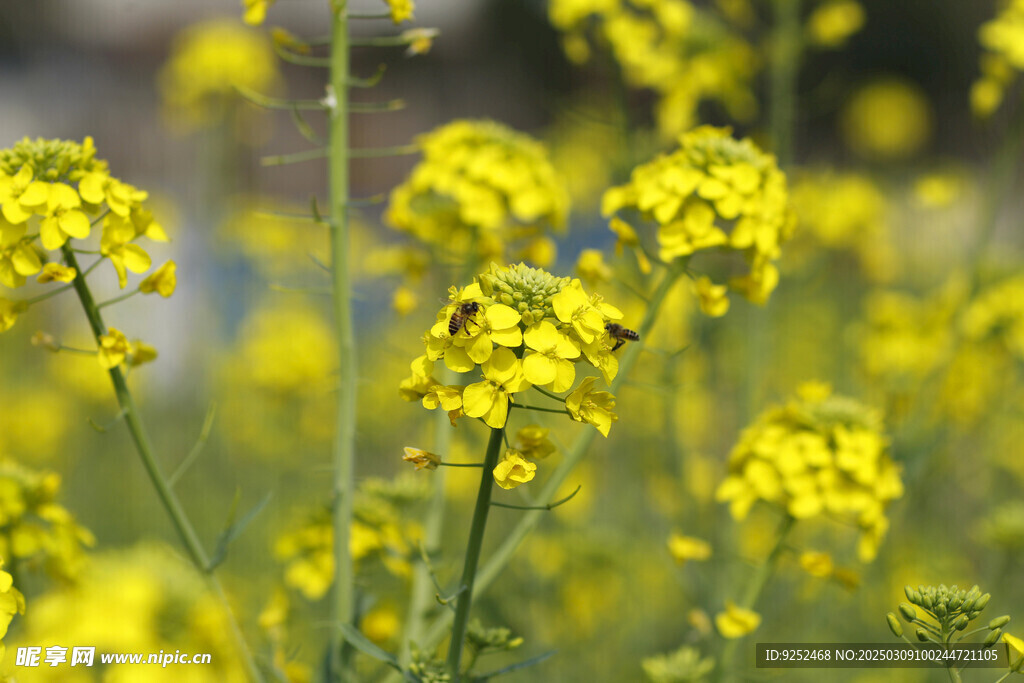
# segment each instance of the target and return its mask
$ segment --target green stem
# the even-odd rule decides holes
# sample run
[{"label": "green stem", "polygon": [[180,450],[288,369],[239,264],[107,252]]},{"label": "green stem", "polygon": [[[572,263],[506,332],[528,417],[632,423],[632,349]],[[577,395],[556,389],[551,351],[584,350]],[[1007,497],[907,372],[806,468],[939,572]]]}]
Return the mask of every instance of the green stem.
[{"label": "green stem", "polygon": [[[545,516],[546,510],[530,510],[523,513],[517,524],[506,537],[477,574],[475,588],[477,592],[482,592],[495,580],[523,541]],[[583,458],[598,432],[587,425],[576,439],[560,466],[548,479],[537,498],[541,500],[551,500],[573,469]],[[638,330],[642,341],[651,330],[666,296],[683,272],[683,265],[673,264],[668,270],[650,298],[650,303]],[[620,361],[619,371],[611,386],[611,392],[615,393],[628,376],[642,351],[642,342],[628,345]],[[452,617],[451,612],[445,611],[438,616],[427,630],[420,645],[425,648],[436,646],[443,638]],[[397,673],[387,679],[389,683],[401,680]]]},{"label": "green stem", "polygon": [[802,43],[800,18],[801,0],[773,0],[774,22],[773,49],[773,61],[771,77],[770,126],[774,148],[780,167],[787,169],[792,160],[793,150],[793,134],[795,115],[796,84]]},{"label": "green stem", "polygon": [[[750,580],[738,606],[744,609],[754,610],[767,583],[774,572],[780,556],[786,545],[786,539],[795,522],[794,518],[786,514],[780,523],[777,532],[775,545],[764,562],[759,566]],[[716,668],[718,680],[730,680],[728,673],[730,668],[739,639],[729,639],[722,649],[719,662]]]},{"label": "green stem", "polygon": [[555,409],[514,403],[510,406],[519,409],[530,410],[542,412],[565,414],[570,414],[566,409]]},{"label": "green stem", "polygon": [[[349,267],[348,205],[349,199],[349,134],[347,114],[349,61],[348,0],[332,0],[332,28],[330,84],[337,102],[329,114],[329,178],[334,318],[338,347],[339,381],[336,434],[333,458],[333,490],[334,572],[330,602],[330,618],[336,624],[354,622],[354,568],[349,546],[354,494],[354,450],[356,414],[356,353],[351,306],[351,289]],[[328,666],[328,680],[350,681],[351,648],[347,647],[341,629],[332,629]]]},{"label": "green stem", "polygon": [[117,297],[98,303],[96,308],[101,309],[120,302],[134,296],[141,292],[137,287],[135,289]]},{"label": "green stem", "polygon": [[[264,681],[263,675],[257,666],[221,584],[210,568],[210,562],[194,528],[170,484],[161,471],[150,442],[121,369],[117,366],[109,370],[116,397],[136,449],[155,489],[182,543],[185,547],[193,564],[204,577],[211,591],[220,602],[225,611],[236,646],[251,680]],[[95,301],[79,268],[73,250],[67,245],[63,245],[62,251],[66,264],[76,270],[78,274],[72,283],[85,313],[97,344],[101,336],[106,334],[107,330]]]},{"label": "green stem", "polygon": [[487,519],[490,507],[493,484],[493,471],[497,464],[502,444],[505,427],[498,429],[492,428],[488,444],[479,488],[470,529],[462,575],[456,592],[458,596],[452,629],[447,663],[454,683],[459,683],[461,656],[471,608],[475,582]]}]

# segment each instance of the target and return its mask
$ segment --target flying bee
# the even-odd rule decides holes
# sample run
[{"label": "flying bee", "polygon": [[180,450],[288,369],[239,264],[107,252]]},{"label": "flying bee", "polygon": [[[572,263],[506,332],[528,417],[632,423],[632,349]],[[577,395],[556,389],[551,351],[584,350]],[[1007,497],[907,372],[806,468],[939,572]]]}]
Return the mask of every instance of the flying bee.
[{"label": "flying bee", "polygon": [[456,309],[452,314],[449,322],[448,329],[450,336],[455,336],[459,330],[463,329],[471,319],[481,308],[481,304],[477,302],[464,302],[457,305]]},{"label": "flying bee", "polygon": [[639,341],[640,337],[638,333],[619,324],[610,322],[605,324],[605,329],[616,342],[611,351],[614,351],[621,347],[627,341]]}]

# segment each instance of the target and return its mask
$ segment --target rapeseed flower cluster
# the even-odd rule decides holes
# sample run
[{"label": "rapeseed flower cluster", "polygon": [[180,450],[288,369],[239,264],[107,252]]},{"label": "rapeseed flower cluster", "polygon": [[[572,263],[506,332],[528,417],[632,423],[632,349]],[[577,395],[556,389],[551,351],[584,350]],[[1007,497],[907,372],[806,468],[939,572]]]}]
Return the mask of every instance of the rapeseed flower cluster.
[{"label": "rapeseed flower cluster", "polygon": [[961,330],[965,338],[973,342],[996,340],[1019,359],[1024,360],[1024,276],[1013,276],[990,285],[982,289],[967,306],[960,320]]},{"label": "rapeseed flower cluster", "polygon": [[[791,193],[793,205],[800,220],[800,235],[809,239],[796,239],[797,243],[807,243],[807,253],[814,247],[824,247],[831,250],[852,252],[868,276],[875,280],[886,280],[893,276],[895,255],[889,240],[888,207],[885,195],[873,180],[865,175],[851,172],[847,173],[815,172],[801,175],[793,185]],[[787,253],[800,249],[795,243]],[[811,259],[810,252],[804,258]]]},{"label": "rapeseed flower cluster", "polygon": [[[696,253],[709,250],[722,250],[743,254],[749,269],[747,274],[730,278],[728,286],[756,303],[764,303],[777,285],[779,274],[774,262],[780,256],[780,247],[791,235],[795,227],[795,215],[790,205],[786,179],[773,156],[760,151],[750,139],[736,140],[729,129],[702,126],[680,136],[678,149],[634,168],[629,183],[607,190],[602,201],[602,212],[606,217],[628,209],[656,222],[660,258],[666,262],[689,258]],[[712,315],[724,313],[721,303],[725,296],[725,289],[709,280],[697,282],[703,311]],[[621,232],[624,221],[617,217],[612,220],[614,231]]]},{"label": "rapeseed flower cluster", "polygon": [[[420,400],[426,408],[447,410],[453,422],[462,416],[480,418],[493,429],[505,429],[510,408],[519,395],[536,385],[547,392],[564,393],[564,409],[574,421],[590,423],[606,437],[615,419],[613,394],[596,389],[596,376],[587,376],[577,380],[577,365],[583,361],[597,368],[609,384],[618,372],[618,360],[613,350],[617,342],[606,326],[622,319],[622,313],[599,296],[586,293],[579,279],[561,278],[523,264],[501,267],[492,264],[489,272],[481,274],[473,284],[449,290],[449,301],[437,314],[435,323],[423,337],[427,352],[412,362],[412,376],[401,382],[400,393],[407,401]],[[499,484],[508,488],[532,479],[536,465],[526,458],[545,457],[552,449],[539,427],[519,431],[517,448],[507,450],[494,472]],[[443,385],[433,377],[435,362],[441,361],[452,371],[463,374],[480,372],[477,381],[464,384]]]},{"label": "rapeseed flower cluster", "polygon": [[862,562],[873,559],[889,524],[885,513],[887,505],[904,494],[900,469],[890,458],[880,416],[874,411],[850,399],[831,395],[827,386],[808,384],[801,387],[800,397],[783,406],[772,407],[761,415],[752,426],[746,429],[730,455],[728,475],[715,494],[719,501],[729,503],[732,517],[743,520],[757,499],[781,506],[792,518],[803,519],[826,515],[851,522],[862,530],[857,552]]},{"label": "rapeseed flower cluster", "polygon": [[228,619],[218,599],[208,591],[202,577],[174,552],[158,545],[140,545],[131,549],[103,553],[90,558],[77,582],[43,594],[33,599],[30,608],[31,617],[17,635],[16,646],[41,646],[45,655],[46,647],[68,647],[87,644],[96,647],[94,666],[43,665],[33,670],[32,680],[83,683],[96,680],[100,652],[208,653],[212,656],[208,664],[191,667],[186,676],[172,666],[164,669],[145,664],[120,664],[106,669],[105,680],[190,681],[197,683],[241,683],[250,680],[240,662]]},{"label": "rapeseed flower cluster", "polygon": [[[218,19],[193,24],[176,36],[170,57],[159,73],[158,81],[169,123],[189,131],[220,123],[229,113],[231,104],[237,100],[236,87],[261,94],[274,90],[281,79],[272,45],[267,37],[232,20]],[[247,1],[246,21],[259,24],[268,4],[267,0]]]},{"label": "rapeseed flower cluster", "polygon": [[525,244],[524,257],[541,266],[551,265],[555,258],[554,244],[545,233],[564,229],[569,208],[569,196],[563,180],[556,172],[543,145],[532,138],[493,121],[456,120],[418,138],[423,156],[406,181],[393,189],[385,218],[390,225],[439,250],[441,256],[463,260],[468,256],[474,262],[504,261],[509,244],[515,241]]},{"label": "rapeseed flower cluster", "polygon": [[1024,0],[1011,0],[1003,4],[1003,9],[995,18],[982,25],[978,34],[980,44],[986,51],[982,56],[980,61],[981,77],[974,83],[970,94],[972,110],[980,117],[987,117],[999,108],[1017,72],[1024,71]]},{"label": "rapeseed flower cluster", "polygon": [[0,570],[0,662],[4,657],[6,648],[1,639],[6,636],[10,624],[15,614],[25,614],[25,598],[18,589],[14,587],[14,579],[10,573]]},{"label": "rapeseed flower cluster", "polygon": [[[410,576],[413,557],[423,532],[419,523],[405,518],[404,509],[425,499],[429,491],[415,479],[402,478],[392,481],[370,478],[361,482],[354,503],[354,518],[350,528],[350,551],[354,562],[363,563],[378,560],[388,573],[403,578]],[[274,556],[285,565],[284,583],[313,601],[323,597],[331,586],[334,574],[333,525],[330,509],[325,507],[311,513],[302,525],[279,536],[274,547]]]},{"label": "rapeseed flower cluster", "polygon": [[79,525],[68,510],[56,502],[61,480],[57,472],[32,470],[11,460],[1,460],[0,465],[0,556],[11,565],[15,564],[20,568],[41,569],[50,577],[63,581],[74,581],[79,575],[85,560],[84,547],[95,545],[95,540],[90,531]]},{"label": "rapeseed flower cluster", "polygon": [[704,101],[714,101],[723,105],[734,119],[747,120],[755,114],[758,105],[750,87],[759,63],[755,51],[741,36],[711,14],[700,9],[686,0],[664,0],[655,3],[638,0],[553,0],[549,6],[549,17],[553,26],[563,33],[563,48],[571,61],[581,64],[590,60],[593,44],[606,45],[622,68],[623,78],[631,87],[652,90],[659,95],[655,116],[662,136],[673,137],[697,123],[697,106]]},{"label": "rapeseed flower cluster", "polygon": [[[91,237],[96,223],[102,221],[102,233],[99,245],[100,254],[110,262],[116,271],[121,289],[127,285],[127,272],[144,273],[152,266],[151,256],[136,242],[143,237],[157,241],[167,241],[165,231],[144,206],[148,194],[112,176],[106,161],[97,158],[92,138],[86,137],[82,143],[60,140],[24,139],[10,148],[0,150],[0,284],[11,289],[25,285],[27,277],[36,276],[40,283],[67,283],[79,275],[73,267],[49,260],[54,256],[60,257],[63,249]],[[0,298],[0,331],[10,328],[26,304]],[[173,291],[173,265],[169,265],[151,281],[152,289],[164,295]]]}]

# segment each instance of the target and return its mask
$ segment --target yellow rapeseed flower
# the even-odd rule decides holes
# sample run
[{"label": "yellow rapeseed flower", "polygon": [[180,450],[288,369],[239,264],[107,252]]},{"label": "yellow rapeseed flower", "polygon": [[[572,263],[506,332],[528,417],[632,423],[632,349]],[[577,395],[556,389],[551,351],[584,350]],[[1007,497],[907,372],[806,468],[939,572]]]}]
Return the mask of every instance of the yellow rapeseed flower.
[{"label": "yellow rapeseed flower", "polygon": [[678,149],[634,168],[629,183],[608,190],[602,200],[602,213],[608,217],[621,211],[633,211],[656,223],[660,258],[666,262],[683,259],[705,250],[726,250],[742,254],[749,266],[748,274],[730,279],[729,286],[755,303],[764,303],[778,282],[778,271],[773,262],[779,257],[781,245],[790,237],[795,225],[795,214],[790,206],[785,175],[778,168],[775,158],[762,152],[749,139],[735,140],[729,130],[703,126],[680,136]]},{"label": "yellow rapeseed flower", "polygon": [[717,500],[730,503],[730,512],[736,520],[744,519],[755,502],[760,499],[781,506],[795,519],[826,516],[849,521],[862,530],[857,552],[862,561],[872,560],[888,527],[885,511],[888,505],[904,493],[899,469],[888,455],[888,446],[879,414],[850,399],[822,395],[820,386],[782,407],[769,408],[745,431],[729,457],[729,474],[716,491]]},{"label": "yellow rapeseed flower", "polygon": [[106,334],[99,336],[99,343],[98,358],[101,366],[108,370],[120,365],[125,362],[127,356],[133,353],[133,349],[124,333],[115,328],[111,327]]},{"label": "yellow rapeseed flower", "polygon": [[701,561],[707,560],[711,555],[712,551],[710,544],[703,540],[698,538],[682,535],[674,531],[670,536],[668,542],[669,553],[679,565],[683,565],[690,560]]},{"label": "yellow rapeseed flower", "polygon": [[537,465],[525,458],[521,452],[515,449],[507,449],[502,459],[495,467],[493,473],[495,481],[498,485],[507,490],[531,481],[535,476]]},{"label": "yellow rapeseed flower", "polygon": [[[219,122],[227,114],[229,105],[237,99],[236,86],[258,93],[272,91],[280,80],[276,57],[269,39],[261,33],[243,26],[232,20],[214,19],[189,26],[175,37],[170,57],[160,71],[158,80],[168,120],[176,126],[191,130]],[[269,3],[265,0],[255,0],[248,8],[246,19],[258,19]]]},{"label": "yellow rapeseed flower", "polygon": [[47,263],[43,268],[36,280],[40,283],[59,282],[68,283],[74,280],[77,274],[76,269],[67,267],[61,264],[55,263]]},{"label": "yellow rapeseed flower", "polygon": [[392,21],[397,25],[405,21],[414,21],[413,13],[415,8],[413,0],[384,0],[389,9]]},{"label": "yellow rapeseed flower", "polygon": [[530,247],[525,255],[541,266],[553,256],[552,243],[535,241],[551,230],[561,231],[565,226],[570,201],[564,182],[556,172],[543,145],[532,138],[493,121],[456,120],[420,137],[418,143],[423,151],[423,158],[412,171],[408,179],[393,190],[385,217],[389,224],[425,243],[462,258],[470,257],[474,262],[504,261],[508,244],[514,240],[526,240]]},{"label": "yellow rapeseed flower", "polygon": [[856,90],[845,105],[841,115],[841,128],[845,141],[854,152],[869,159],[883,161],[895,161],[909,158],[920,152],[929,140],[932,130],[932,110],[926,95],[918,85],[906,80],[888,77],[870,82]]},{"label": "yellow rapeseed flower", "polygon": [[751,610],[739,607],[731,601],[726,601],[726,610],[715,615],[715,624],[719,632],[724,638],[731,639],[739,638],[749,634],[758,628],[761,622],[761,615]]},{"label": "yellow rapeseed flower", "polygon": [[591,424],[596,427],[603,436],[607,437],[612,423],[617,421],[618,417],[612,410],[615,405],[615,399],[611,393],[604,391],[594,391],[593,386],[595,382],[595,377],[585,377],[580,384],[566,399],[566,407],[574,420]]},{"label": "yellow rapeseed flower", "polygon": [[403,460],[414,465],[417,471],[423,469],[436,470],[441,461],[440,457],[434,454],[421,449],[410,447],[404,447],[404,451]]},{"label": "yellow rapeseed flower", "polygon": [[865,12],[861,4],[856,0],[827,0],[813,9],[807,21],[806,31],[811,42],[820,47],[833,49],[842,47],[850,37],[861,29],[865,22]]},{"label": "yellow rapeseed flower", "polygon": [[176,265],[173,260],[169,260],[140,282],[139,289],[141,293],[146,294],[157,292],[161,297],[168,298],[174,293],[176,286]]},{"label": "yellow rapeseed flower", "polygon": [[739,120],[749,119],[756,111],[758,105],[750,87],[758,61],[754,50],[743,38],[711,13],[686,0],[553,0],[548,7],[550,21],[563,35],[563,48],[571,61],[581,64],[590,60],[593,45],[609,48],[614,59],[619,63],[625,81],[630,87],[652,90],[658,97],[655,114],[659,130],[665,138],[674,136],[696,124],[698,106],[706,100],[722,104],[729,114]]}]

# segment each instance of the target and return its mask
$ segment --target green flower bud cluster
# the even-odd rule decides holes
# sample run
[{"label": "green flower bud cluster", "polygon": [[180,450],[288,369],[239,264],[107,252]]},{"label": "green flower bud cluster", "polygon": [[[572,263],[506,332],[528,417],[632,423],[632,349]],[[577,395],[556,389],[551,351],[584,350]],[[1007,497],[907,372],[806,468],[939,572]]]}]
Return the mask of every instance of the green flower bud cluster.
[{"label": "green flower bud cluster", "polygon": [[467,635],[467,645],[470,649],[474,658],[481,654],[513,650],[521,646],[523,642],[523,637],[513,637],[510,629],[503,627],[485,628],[478,619],[474,619],[468,626]]},{"label": "green flower bud cluster", "polygon": [[714,667],[714,661],[711,657],[702,658],[700,652],[692,646],[684,646],[674,652],[644,659],[642,665],[645,676],[652,683],[679,683],[703,681]]},{"label": "green flower bud cluster", "polygon": [[571,277],[557,277],[541,269],[532,268],[521,263],[502,268],[492,262],[489,272],[479,275],[479,282],[481,289],[485,295],[516,310],[521,314],[523,325],[528,326],[547,318],[554,318],[555,314],[551,301],[552,297],[570,283]]},{"label": "green flower bud cluster", "polygon": [[38,138],[34,141],[26,137],[9,148],[0,150],[0,171],[9,175],[15,175],[26,163],[34,170],[36,179],[51,182],[59,180],[78,181],[84,174],[95,170],[107,171],[107,162],[95,159],[96,151],[91,138],[86,138],[84,144],[68,140]]},{"label": "green flower bud cluster", "polygon": [[[956,585],[949,587],[941,584],[937,586],[906,586],[904,590],[909,602],[900,603],[898,610],[900,615],[908,625],[916,626],[915,637],[922,642],[946,643],[962,639],[963,635],[953,639],[955,634],[964,632],[970,623],[979,617],[992,597],[989,593],[982,593],[977,585],[967,590],[961,589]],[[984,645],[994,645],[1002,635],[1002,627],[1011,621],[1009,616],[1001,616],[991,620],[987,626],[989,633],[984,641]],[[886,616],[890,630],[898,637],[903,637],[903,629],[895,614],[891,612]],[[918,608],[924,611],[923,619],[918,613]]]},{"label": "green flower bud cluster", "polygon": [[452,679],[450,674],[444,661],[433,657],[421,651],[414,647],[412,651],[412,660],[409,666],[409,672],[417,677],[417,679],[423,683],[449,683]]}]

